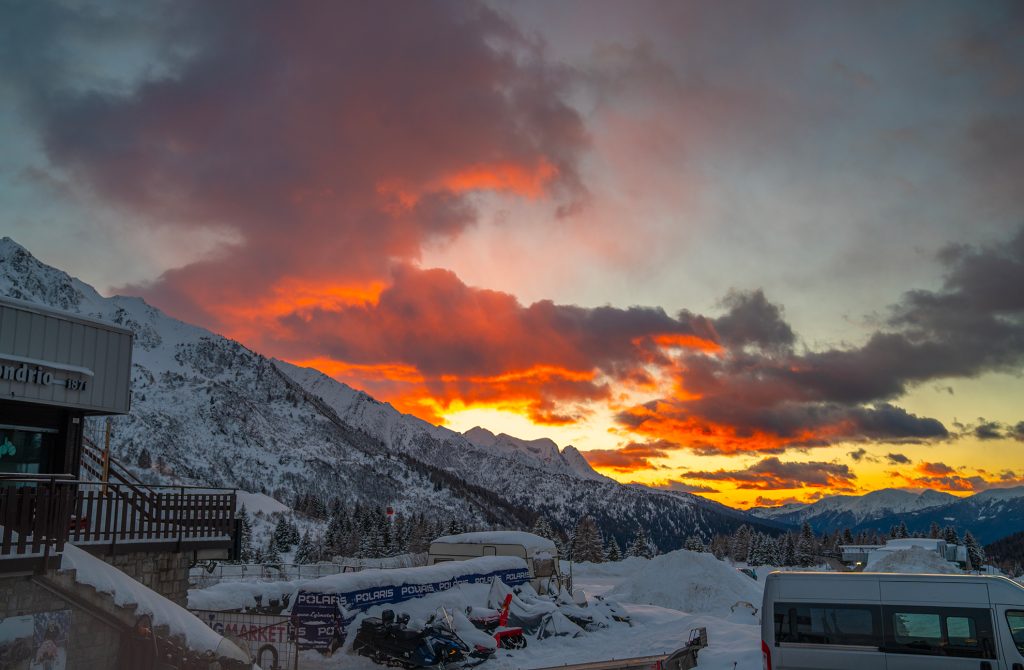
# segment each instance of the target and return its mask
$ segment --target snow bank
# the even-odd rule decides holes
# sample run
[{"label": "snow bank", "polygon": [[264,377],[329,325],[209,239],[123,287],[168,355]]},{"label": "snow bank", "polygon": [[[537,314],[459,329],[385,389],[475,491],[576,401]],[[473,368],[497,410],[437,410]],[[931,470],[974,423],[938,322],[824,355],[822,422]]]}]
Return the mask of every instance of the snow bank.
[{"label": "snow bank", "polygon": [[961,569],[945,560],[932,550],[915,546],[910,548],[893,551],[886,551],[872,552],[874,556],[867,564],[864,572],[909,573],[934,574],[962,574]]},{"label": "snow bank", "polygon": [[530,552],[539,552],[546,551],[555,554],[556,546],[554,542],[546,538],[531,533],[520,531],[491,531],[489,532],[474,532],[440,537],[434,540],[431,544],[481,544],[494,545],[503,544],[522,545]]},{"label": "snow bank", "polygon": [[118,606],[134,605],[137,613],[151,615],[154,625],[167,625],[172,633],[184,636],[190,649],[198,651],[212,651],[219,655],[245,662],[249,660],[246,654],[185,609],[131,578],[119,570],[71,544],[66,543],[61,562],[61,570],[76,570],[76,582],[94,587],[99,592],[110,594]]},{"label": "snow bank", "polygon": [[609,591],[608,595],[624,602],[647,604],[692,613],[706,613],[725,618],[733,613],[729,610],[736,602],[748,602],[759,608],[763,593],[762,584],[739,572],[729,564],[716,558],[712,554],[679,550],[649,559],[632,558],[622,562],[625,569],[633,569],[634,573]]}]

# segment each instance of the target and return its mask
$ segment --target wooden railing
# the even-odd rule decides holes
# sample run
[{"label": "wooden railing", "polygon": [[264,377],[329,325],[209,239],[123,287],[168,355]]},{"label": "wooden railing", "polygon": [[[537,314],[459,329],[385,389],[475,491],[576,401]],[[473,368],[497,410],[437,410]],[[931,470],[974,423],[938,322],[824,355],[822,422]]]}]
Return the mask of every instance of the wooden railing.
[{"label": "wooden railing", "polygon": [[50,556],[62,552],[66,541],[85,547],[100,547],[112,552],[120,545],[132,544],[149,549],[169,551],[201,546],[231,547],[234,525],[235,491],[231,489],[215,489],[183,486],[171,487],[112,483],[102,484],[59,476],[18,476],[2,475],[0,479],[0,561],[6,558]]}]

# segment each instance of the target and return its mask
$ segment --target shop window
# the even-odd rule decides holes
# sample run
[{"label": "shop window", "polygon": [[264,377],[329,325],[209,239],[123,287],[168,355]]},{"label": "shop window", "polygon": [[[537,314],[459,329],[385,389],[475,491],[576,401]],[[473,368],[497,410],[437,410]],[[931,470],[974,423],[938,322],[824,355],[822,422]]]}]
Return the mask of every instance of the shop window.
[{"label": "shop window", "polygon": [[52,457],[56,431],[26,427],[0,425],[0,473],[25,474],[38,474],[48,471]]}]

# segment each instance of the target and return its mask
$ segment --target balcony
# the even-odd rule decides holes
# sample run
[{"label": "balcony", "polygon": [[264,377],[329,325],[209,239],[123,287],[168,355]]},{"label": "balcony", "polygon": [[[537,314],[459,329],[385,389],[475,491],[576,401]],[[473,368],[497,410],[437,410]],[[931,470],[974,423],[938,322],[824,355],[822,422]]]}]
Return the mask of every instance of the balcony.
[{"label": "balcony", "polygon": [[177,552],[216,550],[226,553],[232,549],[235,533],[235,490],[187,486],[153,486],[120,481],[105,483],[73,479],[63,475],[0,475],[0,572],[41,571],[58,564],[61,553],[68,542],[97,555],[109,555],[130,551]]}]

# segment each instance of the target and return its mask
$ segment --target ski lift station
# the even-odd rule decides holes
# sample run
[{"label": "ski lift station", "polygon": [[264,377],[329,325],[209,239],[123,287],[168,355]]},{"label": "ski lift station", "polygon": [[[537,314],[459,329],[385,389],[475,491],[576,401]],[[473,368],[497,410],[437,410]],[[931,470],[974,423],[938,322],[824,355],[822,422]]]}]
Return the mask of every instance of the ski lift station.
[{"label": "ski lift station", "polygon": [[562,578],[560,570],[557,548],[554,542],[546,538],[530,533],[519,531],[492,531],[490,532],[473,532],[440,537],[434,540],[429,547],[428,564],[433,565],[444,562],[465,560],[483,556],[512,556],[522,558],[526,561],[531,577],[531,584],[538,593],[545,593],[556,589]]},{"label": "ski lift station", "polygon": [[[154,602],[149,613],[179,608],[186,602],[189,566],[201,558],[229,558],[235,543],[235,490],[179,486],[156,486],[143,483],[110,456],[111,423],[99,424],[105,436],[90,440],[85,422],[130,412],[133,332],[119,325],[6,297],[0,299],[0,595],[0,639],[31,655],[41,642],[32,630],[52,632],[61,653],[75,660],[74,668],[115,667],[120,641],[136,634],[138,595],[122,596],[129,604],[119,604],[115,596],[101,595],[86,582],[133,594],[144,593]],[[0,653],[0,666],[7,667],[8,656]]]}]

